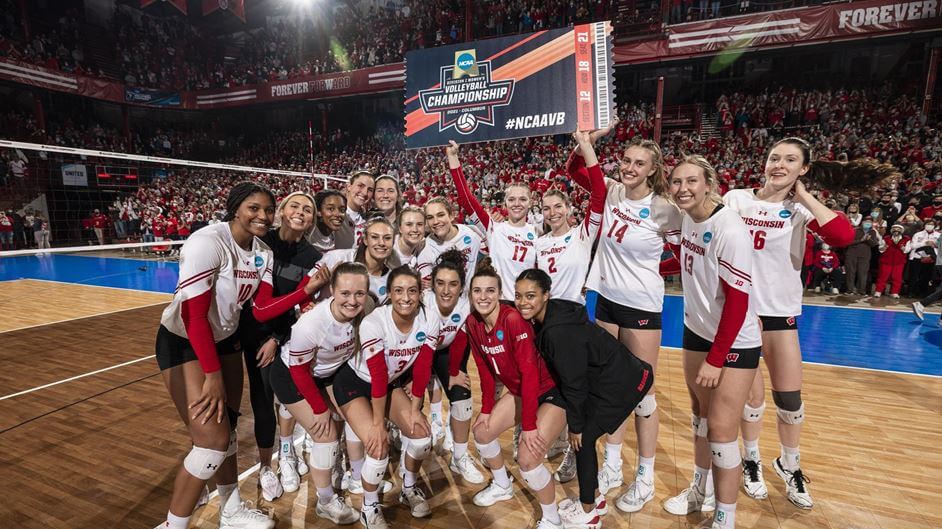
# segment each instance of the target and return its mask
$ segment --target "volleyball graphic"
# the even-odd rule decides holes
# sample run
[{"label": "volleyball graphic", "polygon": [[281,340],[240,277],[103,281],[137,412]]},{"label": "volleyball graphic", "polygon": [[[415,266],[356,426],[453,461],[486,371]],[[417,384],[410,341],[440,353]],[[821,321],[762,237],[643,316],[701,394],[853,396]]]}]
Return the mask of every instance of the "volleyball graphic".
[{"label": "volleyball graphic", "polygon": [[474,115],[469,113],[465,113],[458,118],[456,122],[456,128],[460,133],[467,134],[471,132],[476,128],[477,120]]}]

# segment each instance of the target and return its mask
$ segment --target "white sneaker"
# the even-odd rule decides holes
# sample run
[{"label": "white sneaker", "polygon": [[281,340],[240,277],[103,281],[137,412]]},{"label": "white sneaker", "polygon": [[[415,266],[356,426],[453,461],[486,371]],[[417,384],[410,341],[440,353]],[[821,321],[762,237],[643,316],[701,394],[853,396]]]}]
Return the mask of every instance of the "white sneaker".
[{"label": "white sneaker", "polygon": [[500,501],[512,500],[513,496],[513,487],[511,481],[511,486],[504,488],[492,480],[487,487],[475,494],[473,498],[473,503],[478,506],[485,507],[489,507]]},{"label": "white sneaker", "polygon": [[631,513],[640,511],[647,502],[651,501],[654,497],[654,489],[653,484],[647,484],[639,480],[635,480],[629,486],[627,491],[616,500],[616,507],[623,512]]},{"label": "white sneaker", "polygon": [[564,529],[564,526],[562,522],[558,524],[550,521],[542,517],[536,524],[534,529]]},{"label": "white sneaker", "polygon": [[[581,502],[576,498],[567,498],[558,503],[558,508],[561,514],[565,510],[570,510],[572,509],[581,510]],[[607,501],[605,496],[601,495],[596,498],[596,504],[595,509],[599,516],[604,516],[608,513],[607,506]]]},{"label": "white sneaker", "polygon": [[784,468],[779,458],[775,459],[773,466],[777,474],[785,481],[787,499],[797,507],[807,510],[813,509],[813,502],[810,493],[805,486],[805,483],[811,481],[805,477],[800,469],[792,472]]},{"label": "white sneaker", "polygon": [[368,506],[364,505],[360,512],[359,517],[360,523],[367,529],[389,529],[389,526],[386,521],[379,505]]},{"label": "white sneaker", "polygon": [[622,485],[623,483],[623,477],[621,467],[620,465],[617,470],[610,467],[607,463],[603,463],[598,475],[599,490],[602,495],[607,494],[607,492]]},{"label": "white sneaker", "polygon": [[278,477],[270,466],[266,466],[261,469],[259,475],[259,481],[262,491],[262,496],[265,501],[272,502],[284,493],[284,489]]},{"label": "white sneaker", "polygon": [[898,294],[892,294],[892,292],[890,296],[892,300],[893,299],[899,299],[900,297],[900,295]]},{"label": "white sneaker", "polygon": [[418,486],[407,487],[403,485],[399,497],[400,504],[409,505],[411,513],[414,518],[422,518],[430,515],[430,508],[422,491]]},{"label": "white sneaker", "polygon": [[818,287],[814,287],[814,291],[815,293],[819,293],[821,292],[821,288],[819,285]]},{"label": "white sneaker", "polygon": [[[342,488],[352,494],[356,494],[358,495],[363,494],[364,491],[361,479],[352,479],[352,472],[348,471],[345,475],[343,480],[344,482]],[[386,480],[381,480],[381,493],[388,493],[392,488],[392,483]]]},{"label": "white sneaker", "polygon": [[328,503],[322,505],[319,501],[315,501],[315,512],[318,517],[327,519],[338,525],[346,525],[355,523],[358,519],[358,515],[339,495],[335,494]]},{"label": "white sneaker", "polygon": [[558,437],[553,444],[548,450],[546,455],[546,459],[550,459],[555,457],[566,452],[569,447],[569,443],[568,439],[560,438]]},{"label": "white sneaker", "polygon": [[473,460],[466,451],[460,459],[456,459],[452,456],[449,466],[452,473],[460,475],[467,482],[475,484],[480,484],[485,482],[486,480],[482,472],[478,470]]},{"label": "white sneaker", "polygon": [[439,442],[443,441],[445,434],[444,432],[445,428],[441,422],[437,421],[430,421],[430,425],[432,442],[433,447],[439,444]]},{"label": "white sneaker", "polygon": [[279,472],[281,484],[284,492],[291,493],[297,491],[300,485],[300,476],[297,469],[298,465],[297,461],[298,459],[296,455],[292,455],[282,456],[279,460]]},{"label": "white sneaker", "polygon": [[275,521],[259,510],[255,508],[251,501],[242,501],[238,494],[231,494],[224,507],[220,512],[220,529],[273,529],[275,525]]},{"label": "white sneaker", "polygon": [[882,295],[882,292],[876,292],[873,294],[873,298],[880,299]]},{"label": "white sneaker", "polygon": [[576,467],[575,454],[571,447],[568,447],[560,464],[554,474],[554,478],[561,483],[565,483],[570,481],[576,477]]},{"label": "white sneaker", "polygon": [[925,307],[921,302],[917,301],[912,304],[912,310],[915,316],[920,320],[924,320]]},{"label": "white sneaker", "polygon": [[688,488],[684,489],[681,493],[665,501],[663,505],[665,510],[672,514],[680,516],[685,516],[698,511],[703,512],[715,511],[715,494],[705,498],[693,484]]},{"label": "white sneaker", "polygon": [[743,483],[744,492],[750,497],[754,499],[762,500],[768,498],[768,490],[764,480],[761,461],[754,461],[743,459],[742,463]]},{"label": "white sneaker", "polygon": [[599,529],[601,526],[601,515],[596,508],[587,513],[582,508],[580,502],[573,500],[569,500],[573,502],[565,507],[567,508],[561,508],[559,513],[564,529]]},{"label": "white sneaker", "polygon": [[450,424],[447,424],[444,429],[444,438],[441,445],[441,450],[445,453],[449,453],[453,451],[454,446],[454,442]]},{"label": "white sneaker", "polygon": [[839,290],[837,288],[833,288],[832,287],[831,292],[833,295],[837,295],[839,294]]},{"label": "white sneaker", "polygon": [[[309,467],[307,463],[303,454],[299,457],[297,457],[297,472],[299,476],[303,476],[307,475],[309,471]],[[312,454],[312,450],[308,450],[308,454]]]}]

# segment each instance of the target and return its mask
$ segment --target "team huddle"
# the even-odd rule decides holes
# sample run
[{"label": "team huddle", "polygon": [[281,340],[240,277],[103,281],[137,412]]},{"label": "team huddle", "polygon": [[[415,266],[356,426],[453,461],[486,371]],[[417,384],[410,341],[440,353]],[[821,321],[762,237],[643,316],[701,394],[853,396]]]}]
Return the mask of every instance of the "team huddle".
[{"label": "team huddle", "polygon": [[[211,477],[218,486],[221,528],[273,528],[276,522],[241,498],[238,487],[236,427],[244,373],[249,375],[263,497],[270,501],[299,487],[301,476],[309,474],[315,514],[337,524],[361,523],[368,529],[387,529],[380,496],[394,487],[385,479],[392,446],[398,448],[399,502],[416,518],[435,516],[418,479],[424,462],[438,444],[449,457],[452,476],[483,487],[468,500],[483,508],[514,497],[514,486],[498,437],[514,429],[513,455],[520,476],[540,504],[537,529],[598,529],[608,509],[606,497],[617,490],[616,508],[637,513],[655,498],[654,470],[659,422],[654,386],[660,348],[665,274],[680,273],[684,295],[683,367],[691,401],[695,472],[688,488],[661,503],[673,515],[714,512],[706,527],[734,528],[738,491],[758,500],[768,496],[758,445],[766,394],[758,364],[761,351],[771,380],[782,452],[771,463],[793,505],[808,510],[814,505],[799,463],[799,442],[803,418],[801,359],[796,320],[801,311],[801,270],[807,230],[833,247],[847,246],[854,237],[849,220],[820,203],[802,181],[825,187],[853,181],[865,185],[885,172],[875,162],[847,165],[814,159],[806,141],[789,137],[773,145],[767,155],[764,187],[717,195],[717,173],[705,158],[693,154],[668,171],[657,143],[638,139],[621,148],[615,174],[604,176],[594,147],[606,131],[578,132],[567,169],[570,180],[590,193],[585,219],[573,227],[569,195],[553,188],[541,196],[544,227],[527,224],[531,189],[513,182],[504,189],[505,215],[491,216],[470,191],[454,141],[445,150],[458,201],[436,196],[421,207],[403,206],[398,182],[392,176],[354,172],[345,191],[295,192],[278,202],[269,190],[252,183],[237,184],[228,195],[226,222],[196,231],[181,249],[178,289],[162,316],[155,351],[166,387],[193,440],[175,480],[165,528],[185,529]],[[635,475],[623,491],[622,442],[632,421],[639,447]],[[579,498],[557,498],[556,483],[578,478]],[[295,452],[292,434],[296,424],[306,431],[308,459]],[[586,290],[599,293],[594,316],[585,310]],[[473,388],[467,369],[473,357],[480,385]],[[547,455],[565,454],[554,472],[547,467]],[[457,207],[474,220],[471,225],[456,223]],[[343,496],[363,495],[359,513]],[[278,473],[270,467],[278,430]],[[604,437],[604,460],[598,462],[595,443]],[[441,407],[445,396],[450,404],[447,425]],[[473,394],[482,402],[475,417]],[[667,248],[675,259],[662,259]]]}]

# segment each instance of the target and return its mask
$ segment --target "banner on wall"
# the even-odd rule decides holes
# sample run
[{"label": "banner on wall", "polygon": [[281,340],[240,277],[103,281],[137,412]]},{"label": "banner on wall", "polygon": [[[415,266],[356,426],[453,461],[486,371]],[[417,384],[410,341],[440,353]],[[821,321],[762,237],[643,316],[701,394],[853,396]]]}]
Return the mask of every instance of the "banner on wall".
[{"label": "banner on wall", "polygon": [[79,164],[62,164],[62,173],[63,185],[72,186],[78,186],[87,187],[88,183],[87,170],[85,165]]},{"label": "banner on wall", "polygon": [[608,125],[613,116],[615,104],[612,73],[611,26],[607,21],[560,29],[412,51],[406,54],[405,134],[407,149],[446,145],[449,140],[466,143],[565,133],[602,128]]},{"label": "banner on wall", "polygon": [[202,5],[202,12],[204,16],[220,10],[230,12],[244,22],[246,21],[245,16],[245,9],[244,0],[203,0]]},{"label": "banner on wall", "polygon": [[125,87],[125,102],[134,103],[160,107],[179,106],[183,103],[180,92],[171,91],[155,90],[137,87]]},{"label": "banner on wall", "polygon": [[183,13],[184,15],[187,14],[187,0],[141,0],[140,5],[142,9],[154,4],[161,3],[167,3],[171,5]]}]

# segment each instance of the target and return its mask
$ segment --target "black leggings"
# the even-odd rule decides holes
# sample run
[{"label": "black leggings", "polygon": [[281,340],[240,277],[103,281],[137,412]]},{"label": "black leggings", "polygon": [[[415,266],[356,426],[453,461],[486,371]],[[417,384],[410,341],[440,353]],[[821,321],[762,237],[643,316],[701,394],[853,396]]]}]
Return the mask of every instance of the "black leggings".
[{"label": "black leggings", "polygon": [[[436,351],[433,358],[433,369],[443,389],[447,395],[450,403],[471,398],[471,393],[469,389],[462,386],[457,385],[452,388],[448,389],[449,379],[449,348],[445,347]],[[462,360],[461,367],[461,371],[467,373],[467,367],[470,349],[466,347]]]},{"label": "black leggings", "polygon": [[242,342],[247,374],[248,374],[250,399],[254,417],[254,430],[257,446],[261,449],[268,449],[273,448],[277,421],[274,405],[274,394],[269,381],[269,371],[272,364],[262,368],[258,367],[257,353],[262,344],[257,342],[254,337],[250,338],[243,336]]},{"label": "black leggings", "polygon": [[598,463],[596,449],[596,443],[599,438],[606,433],[601,428],[591,417],[585,424],[582,432],[581,449],[576,452],[576,460],[580,502],[584,504],[595,504],[598,488]]}]

